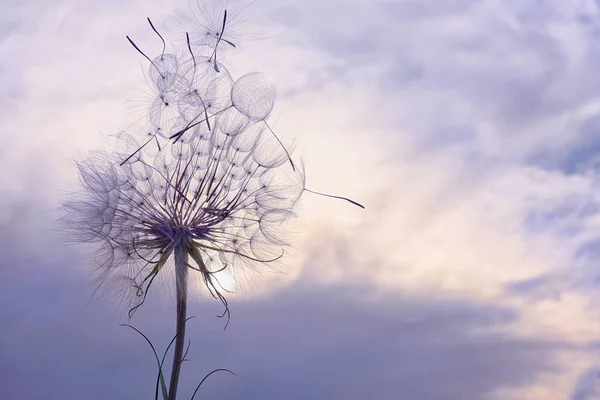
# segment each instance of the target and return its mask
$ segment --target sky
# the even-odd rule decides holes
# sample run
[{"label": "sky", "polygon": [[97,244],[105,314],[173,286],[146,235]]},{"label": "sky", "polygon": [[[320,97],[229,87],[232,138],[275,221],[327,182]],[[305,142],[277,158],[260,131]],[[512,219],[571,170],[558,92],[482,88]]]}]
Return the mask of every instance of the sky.
[{"label": "sky", "polygon": [[[365,205],[366,210],[305,193],[294,238],[294,247],[275,272],[265,270],[238,283],[230,301],[233,318],[224,332],[219,303],[201,294],[190,299],[190,361],[184,364],[179,395],[188,399],[201,378],[214,368],[229,368],[238,375],[214,374],[201,389],[203,398],[246,399],[593,400],[600,399],[600,133],[600,2],[593,0],[441,0],[434,2],[410,0],[255,0],[236,49],[223,57],[233,77],[259,70],[277,86],[277,103],[269,122],[306,159],[308,188],[351,197]],[[180,39],[166,22],[186,1],[0,0],[0,250],[0,399],[57,399],[152,398],[156,371],[150,348],[136,333],[118,325],[128,321],[110,296],[89,304],[91,289],[83,284],[91,266],[85,249],[65,245],[56,220],[61,202],[78,184],[74,161],[105,145],[104,138],[130,121],[145,88],[143,59],[124,38],[129,34],[149,52],[158,53],[162,47],[145,20],[149,16],[169,40]],[[174,305],[169,293],[155,295],[130,321],[163,350],[174,333]]]}]

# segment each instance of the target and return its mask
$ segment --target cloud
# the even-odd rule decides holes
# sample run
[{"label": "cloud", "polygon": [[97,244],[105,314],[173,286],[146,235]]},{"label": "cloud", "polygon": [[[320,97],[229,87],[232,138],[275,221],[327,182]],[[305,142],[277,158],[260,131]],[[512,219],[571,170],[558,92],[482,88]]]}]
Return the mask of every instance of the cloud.
[{"label": "cloud", "polygon": [[599,381],[600,375],[598,367],[592,367],[583,373],[578,381],[576,386],[571,396],[571,400],[594,400],[600,398]]},{"label": "cloud", "polygon": [[[599,82],[595,77],[597,68],[597,3],[589,1],[572,2],[566,5],[488,1],[447,1],[434,5],[417,5],[413,2],[330,2],[320,5],[315,15],[310,2],[287,4],[272,13],[273,18],[295,28],[290,34],[297,45],[313,45],[315,58],[324,53],[321,69],[326,71],[332,59],[347,72],[326,75],[318,87],[308,87],[306,96],[347,99],[320,113],[303,103],[312,120],[337,120],[337,107],[345,107],[345,116],[355,127],[340,133],[328,128],[331,137],[351,137],[363,153],[355,152],[351,143],[343,165],[350,165],[352,159],[360,159],[365,174],[356,174],[368,203],[380,201],[376,196],[385,196],[391,205],[384,219],[394,221],[386,232],[397,237],[409,235],[390,213],[407,214],[430,200],[433,192],[440,209],[457,214],[455,219],[469,221],[476,213],[478,220],[493,221],[493,225],[473,227],[473,234],[508,237],[512,240],[523,240],[528,248],[539,248],[538,256],[546,269],[566,269],[597,261],[590,251],[598,240],[596,192],[598,188],[595,129],[598,116],[597,97]],[[411,212],[427,225],[424,210]],[[362,140],[359,131],[368,132],[371,143]],[[446,230],[438,235],[446,239],[450,233]],[[482,254],[482,263],[492,262]],[[379,153],[379,164],[371,153]],[[380,167],[384,159],[388,168]],[[586,273],[595,274],[591,266]]]},{"label": "cloud", "polygon": [[[476,154],[484,159],[486,170],[491,164],[509,161],[572,171],[575,164],[585,163],[584,147],[590,156],[593,151],[593,122],[597,117],[597,95],[600,83],[595,74],[600,60],[597,55],[597,3],[590,1],[571,2],[565,5],[512,2],[459,0],[423,5],[408,1],[347,2],[331,1],[318,5],[319,13],[313,13],[311,2],[289,3],[273,12],[272,19],[294,27],[290,34],[299,45],[311,45],[342,66],[346,72],[329,74],[321,86],[335,82],[376,87],[381,94],[368,110],[376,118],[383,118],[414,131],[410,139],[427,150],[440,145],[446,152],[450,143],[462,148],[459,156]],[[473,158],[468,156],[464,162],[474,168]]]}]

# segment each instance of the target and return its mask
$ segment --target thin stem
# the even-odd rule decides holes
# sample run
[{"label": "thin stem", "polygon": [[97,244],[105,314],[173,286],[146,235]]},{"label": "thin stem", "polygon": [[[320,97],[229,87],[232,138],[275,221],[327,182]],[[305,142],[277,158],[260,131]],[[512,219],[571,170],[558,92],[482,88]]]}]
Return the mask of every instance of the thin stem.
[{"label": "thin stem", "polygon": [[187,307],[187,292],[188,270],[187,266],[188,254],[188,244],[184,238],[175,248],[176,291],[177,295],[177,317],[176,321],[178,334],[176,339],[173,360],[172,371],[170,380],[168,400],[176,400],[181,365],[183,360],[183,356],[185,343],[185,331]]}]

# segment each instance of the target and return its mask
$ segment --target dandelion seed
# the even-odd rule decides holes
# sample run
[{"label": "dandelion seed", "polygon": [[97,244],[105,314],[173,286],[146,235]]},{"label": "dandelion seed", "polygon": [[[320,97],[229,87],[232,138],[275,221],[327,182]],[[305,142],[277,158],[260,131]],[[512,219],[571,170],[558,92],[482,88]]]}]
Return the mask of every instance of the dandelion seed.
[{"label": "dandelion seed", "polygon": [[244,2],[237,0],[212,0],[204,1],[190,0],[186,11],[177,11],[177,17],[171,24],[189,34],[191,44],[196,48],[207,48],[211,50],[222,51],[235,48],[238,41],[248,35],[244,31],[248,23],[251,2]]}]

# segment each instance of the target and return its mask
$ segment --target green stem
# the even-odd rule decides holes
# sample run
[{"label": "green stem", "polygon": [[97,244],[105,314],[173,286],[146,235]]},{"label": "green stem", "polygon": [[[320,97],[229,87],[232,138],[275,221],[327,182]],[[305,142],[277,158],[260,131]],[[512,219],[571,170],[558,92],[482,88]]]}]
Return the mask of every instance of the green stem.
[{"label": "green stem", "polygon": [[177,245],[175,249],[176,294],[177,296],[177,309],[176,330],[177,334],[173,358],[173,362],[169,388],[169,393],[168,400],[176,400],[181,365],[183,361],[183,357],[185,338],[185,331],[187,307],[187,292],[188,270],[187,266],[188,256],[188,244],[184,242]]}]

